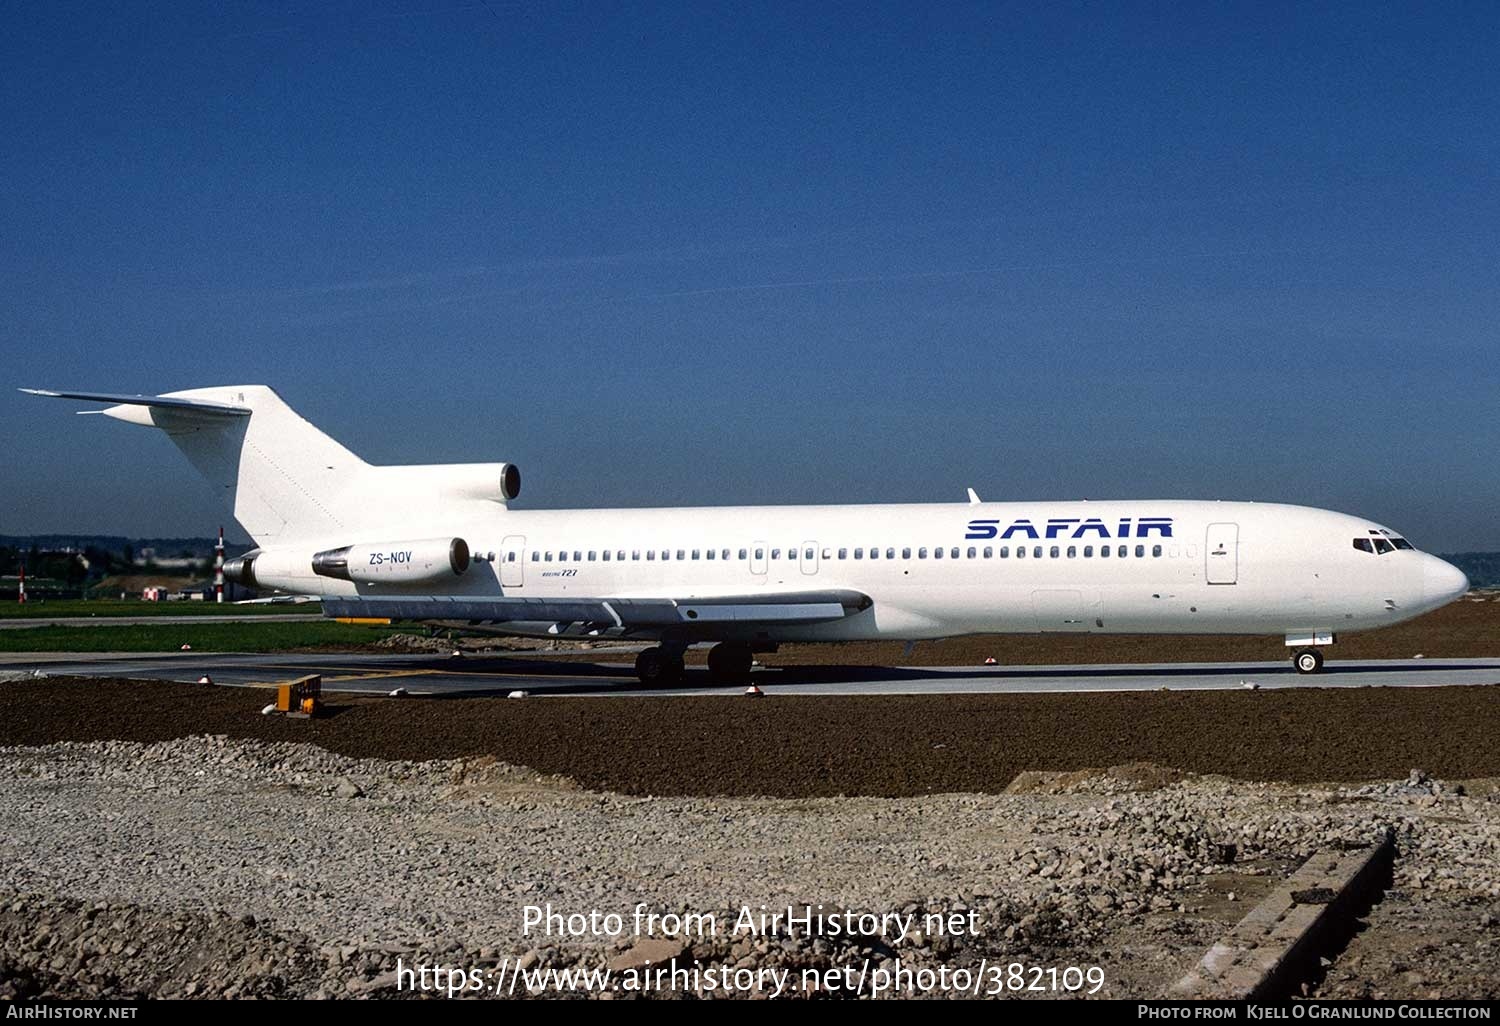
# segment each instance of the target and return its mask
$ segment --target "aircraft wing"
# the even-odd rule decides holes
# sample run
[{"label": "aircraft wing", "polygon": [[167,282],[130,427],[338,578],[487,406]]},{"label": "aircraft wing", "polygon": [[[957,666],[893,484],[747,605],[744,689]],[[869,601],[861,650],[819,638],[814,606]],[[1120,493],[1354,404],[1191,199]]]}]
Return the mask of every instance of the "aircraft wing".
[{"label": "aircraft wing", "polygon": [[849,589],[699,598],[551,598],[440,596],[381,597],[322,597],[323,616],[336,619],[364,619],[469,621],[477,623],[584,623],[628,630],[660,630],[666,628],[712,628],[715,624],[766,625],[808,624],[838,620],[870,607],[870,597]]}]

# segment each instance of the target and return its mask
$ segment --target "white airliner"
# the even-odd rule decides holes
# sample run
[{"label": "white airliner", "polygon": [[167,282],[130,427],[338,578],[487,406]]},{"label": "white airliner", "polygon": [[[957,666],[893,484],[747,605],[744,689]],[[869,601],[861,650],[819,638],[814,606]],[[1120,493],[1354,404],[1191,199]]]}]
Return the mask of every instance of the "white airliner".
[{"label": "white airliner", "polygon": [[32,394],[111,403],[104,416],[162,429],[218,491],[257,547],[225,568],[229,578],[263,590],[321,597],[325,615],[338,618],[465,623],[510,634],[653,640],[637,657],[636,672],[646,683],[677,679],[689,644],[713,641],[708,668],[723,680],[746,676],[754,654],[785,642],[939,638],[982,633],[1283,634],[1299,672],[1317,672],[1337,633],[1389,626],[1449,603],[1468,591],[1465,574],[1377,523],[1340,513],[1290,505],[1211,501],[981,502],[971,489],[968,503],[539,511],[508,509],[519,488],[519,472],[509,463],[373,467],[307,422],[267,386],[205,387],[153,396],[26,390]]}]

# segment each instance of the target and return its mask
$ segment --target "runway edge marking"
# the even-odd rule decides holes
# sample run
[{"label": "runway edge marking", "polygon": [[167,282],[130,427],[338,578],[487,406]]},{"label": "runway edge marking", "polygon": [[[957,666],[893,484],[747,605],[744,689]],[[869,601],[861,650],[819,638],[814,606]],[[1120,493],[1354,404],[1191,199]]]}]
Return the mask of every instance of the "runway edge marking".
[{"label": "runway edge marking", "polygon": [[1209,999],[1251,1001],[1284,999],[1313,974],[1321,952],[1335,949],[1349,936],[1355,919],[1380,897],[1390,882],[1395,853],[1394,835],[1387,830],[1374,844],[1350,851],[1336,846],[1320,849],[1210,948],[1197,965],[1172,986],[1167,996],[1172,999]]}]

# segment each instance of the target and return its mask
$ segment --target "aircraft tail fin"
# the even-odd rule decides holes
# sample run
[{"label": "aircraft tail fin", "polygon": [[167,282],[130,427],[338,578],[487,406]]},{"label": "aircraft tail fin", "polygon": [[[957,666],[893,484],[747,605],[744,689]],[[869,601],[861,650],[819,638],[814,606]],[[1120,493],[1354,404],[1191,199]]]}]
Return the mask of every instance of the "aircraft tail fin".
[{"label": "aircraft tail fin", "polygon": [[29,394],[59,398],[91,400],[113,404],[96,412],[125,422],[162,429],[199,472],[224,497],[235,518],[259,546],[333,534],[347,527],[341,512],[348,504],[338,501],[364,473],[368,464],[292,410],[273,389],[260,384],[193,389],[154,396],[21,389]]}]

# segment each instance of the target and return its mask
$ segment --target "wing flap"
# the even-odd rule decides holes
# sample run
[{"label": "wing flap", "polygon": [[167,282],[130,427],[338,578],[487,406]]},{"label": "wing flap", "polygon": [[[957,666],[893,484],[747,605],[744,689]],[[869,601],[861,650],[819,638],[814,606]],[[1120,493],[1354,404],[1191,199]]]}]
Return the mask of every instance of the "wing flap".
[{"label": "wing flap", "polygon": [[596,598],[562,599],[519,597],[415,596],[401,597],[323,597],[321,606],[325,617],[340,619],[386,618],[393,620],[424,620],[471,621],[492,623],[527,622],[597,623],[630,629],[682,627],[723,623],[805,624],[838,620],[868,607],[871,600],[860,592],[831,591],[692,599],[650,598]]}]

